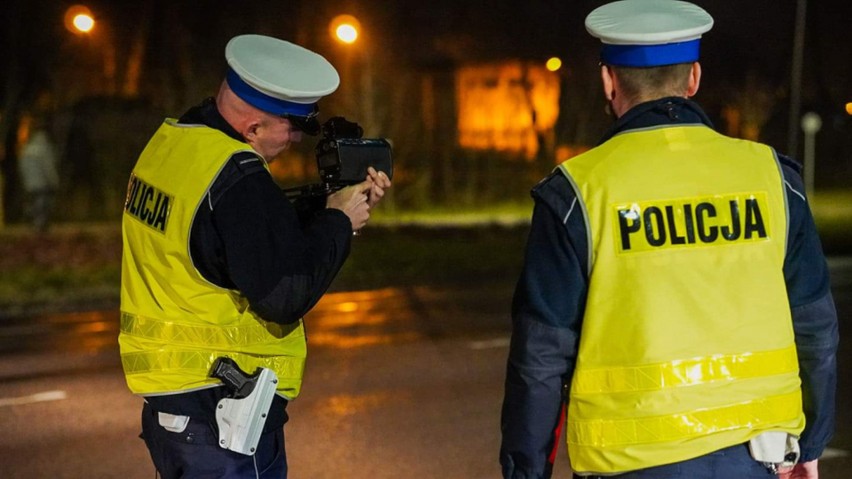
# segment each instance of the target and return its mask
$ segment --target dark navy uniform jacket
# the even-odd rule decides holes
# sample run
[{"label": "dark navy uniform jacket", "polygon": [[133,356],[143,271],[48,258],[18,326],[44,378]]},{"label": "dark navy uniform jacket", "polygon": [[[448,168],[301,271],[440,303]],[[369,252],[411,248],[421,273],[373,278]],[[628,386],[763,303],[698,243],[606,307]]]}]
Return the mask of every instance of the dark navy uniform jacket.
[{"label": "dark navy uniform jacket", "polygon": [[[189,244],[193,263],[205,279],[221,287],[240,291],[248,300],[253,310],[266,320],[281,323],[296,322],[312,308],[326,291],[348,256],[351,244],[352,230],[350,219],[341,210],[325,209],[324,197],[318,204],[307,202],[291,204],[254,152],[242,152],[233,155],[211,185],[192,223]],[[147,402],[157,411],[203,419],[214,425],[216,404],[228,391],[220,387],[179,394],[148,397]],[[201,124],[220,131],[236,140],[245,141],[239,133],[222,117],[212,98],[186,112],[178,121],[183,124]],[[263,430],[280,429],[286,421],[286,400],[276,395]]]},{"label": "dark navy uniform jacket", "polygon": [[[502,417],[502,440],[500,459],[505,477],[518,478],[550,477],[552,466],[548,459],[556,444],[563,398],[563,383],[570,384],[578,349],[588,283],[586,227],[579,208],[573,208],[576,194],[563,174],[555,171],[533,188],[535,204],[522,273],[516,287],[512,309],[513,330],[507,369]],[[791,307],[803,392],[806,426],[800,441],[802,462],[818,458],[831,438],[834,428],[836,373],[836,352],[838,341],[837,317],[830,291],[828,268],[805,195],[799,164],[779,154],[789,207],[789,235],[783,271]],[[712,124],[698,105],[686,99],[672,97],[637,105],[620,118],[604,137],[602,143],[621,131],[668,124]]]}]

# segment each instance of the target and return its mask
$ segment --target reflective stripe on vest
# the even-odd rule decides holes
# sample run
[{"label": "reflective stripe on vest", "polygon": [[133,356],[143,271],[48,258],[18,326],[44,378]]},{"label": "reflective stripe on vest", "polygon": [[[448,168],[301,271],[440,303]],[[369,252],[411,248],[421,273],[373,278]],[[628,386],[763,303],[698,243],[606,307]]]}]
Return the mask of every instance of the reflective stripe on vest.
[{"label": "reflective stripe on vest", "polygon": [[[247,374],[252,374],[259,366],[276,371],[279,381],[300,379],[304,367],[305,359],[290,357],[261,357],[225,350],[221,351],[211,350],[200,351],[194,350],[172,350],[164,353],[158,352],[132,353],[122,355],[121,359],[125,374],[130,375],[154,372],[166,372],[177,371],[188,372],[207,377],[216,359],[220,357],[228,357],[234,359]],[[211,380],[212,383],[218,383],[218,380]]]},{"label": "reflective stripe on vest", "polygon": [[572,395],[661,390],[667,388],[695,385],[717,381],[744,379],[777,374],[794,373],[798,371],[798,359],[794,346],[780,350],[734,355],[721,355],[655,364],[618,368],[601,368],[580,370],[573,376]]},{"label": "reflective stripe on vest", "polygon": [[213,348],[225,348],[237,345],[251,345],[269,343],[274,343],[297,328],[298,322],[287,328],[277,323],[267,322],[263,323],[264,328],[259,328],[254,324],[247,324],[228,326],[221,326],[202,324],[184,324],[172,321],[158,320],[122,312],[120,328],[121,332],[131,335],[148,339],[167,342],[171,344],[202,345]]},{"label": "reflective stripe on vest", "polygon": [[299,329],[299,322],[287,328],[275,323],[265,323],[267,330],[260,330],[255,327],[239,326],[224,327],[200,325],[181,324],[174,322],[156,320],[126,313],[121,313],[121,332],[133,336],[159,341],[167,341],[172,345],[198,346],[203,344],[205,348],[218,349],[205,351],[172,349],[168,351],[129,353],[122,355],[122,363],[126,375],[162,371],[195,371],[195,374],[208,374],[217,357],[225,356],[233,359],[250,375],[258,366],[275,370],[280,381],[291,379],[300,379],[305,361],[304,357],[274,356],[260,356],[241,353],[226,349],[236,344],[250,345],[262,343],[278,343],[277,338],[285,337],[293,331]]},{"label": "reflective stripe on vest", "polygon": [[572,444],[583,446],[608,447],[620,445],[652,444],[664,441],[673,441],[702,436],[725,431],[741,429],[745,426],[752,428],[770,426],[796,418],[802,412],[801,393],[797,391],[788,394],[756,400],[745,403],[678,414],[637,419],[613,420],[574,420],[569,416],[567,429],[568,439]]}]

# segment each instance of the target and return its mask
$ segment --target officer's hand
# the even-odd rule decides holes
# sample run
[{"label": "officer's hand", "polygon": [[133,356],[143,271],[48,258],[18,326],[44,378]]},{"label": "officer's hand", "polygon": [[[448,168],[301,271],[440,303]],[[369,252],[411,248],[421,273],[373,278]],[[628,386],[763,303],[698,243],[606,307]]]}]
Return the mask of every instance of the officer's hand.
[{"label": "officer's hand", "polygon": [[778,476],[781,479],[818,479],[818,460],[815,460],[797,464],[790,468],[784,468],[779,471]]},{"label": "officer's hand", "polygon": [[384,190],[391,186],[391,181],[384,172],[378,172],[372,167],[368,167],[368,175],[367,179],[372,181],[372,186],[369,193],[368,203],[371,208],[375,206],[381,200],[384,195]]},{"label": "officer's hand", "polygon": [[352,225],[353,231],[357,231],[365,226],[369,218],[370,205],[368,201],[368,197],[373,187],[373,183],[372,178],[360,183],[343,188],[336,192],[328,196],[326,204],[327,208],[339,209],[348,216]]}]

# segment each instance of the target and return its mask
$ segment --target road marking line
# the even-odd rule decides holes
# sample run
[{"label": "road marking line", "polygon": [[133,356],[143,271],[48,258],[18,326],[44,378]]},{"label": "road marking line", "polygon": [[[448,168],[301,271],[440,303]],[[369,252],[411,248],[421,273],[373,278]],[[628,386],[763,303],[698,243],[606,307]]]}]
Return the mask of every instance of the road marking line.
[{"label": "road marking line", "polygon": [[0,398],[0,407],[28,404],[32,403],[49,401],[62,400],[67,398],[65,391],[55,390],[53,391],[48,391],[16,398]]},{"label": "road marking line", "polygon": [[850,454],[849,452],[841,449],[831,448],[826,448],[820,458],[822,460],[826,459],[830,459],[849,456]]},{"label": "road marking line", "polygon": [[500,338],[488,340],[470,342],[468,345],[469,349],[478,350],[507,347],[510,343],[510,339],[509,336],[504,338]]}]

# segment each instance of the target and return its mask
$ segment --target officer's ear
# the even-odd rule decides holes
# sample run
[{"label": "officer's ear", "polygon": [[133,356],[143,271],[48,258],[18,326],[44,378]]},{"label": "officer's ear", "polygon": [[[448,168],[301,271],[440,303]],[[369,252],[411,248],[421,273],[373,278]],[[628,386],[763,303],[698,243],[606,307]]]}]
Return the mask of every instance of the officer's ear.
[{"label": "officer's ear", "polygon": [[690,71],[690,74],[688,82],[688,86],[686,94],[686,97],[689,98],[693,96],[698,92],[700,84],[701,74],[701,67],[699,62],[694,62]]},{"label": "officer's ear", "polygon": [[241,133],[247,142],[250,143],[257,139],[258,131],[261,126],[261,123],[259,119],[254,119],[248,122]]},{"label": "officer's ear", "polygon": [[612,101],[615,97],[615,92],[613,75],[612,71],[609,66],[601,63],[601,77],[604,94],[607,101]]}]

